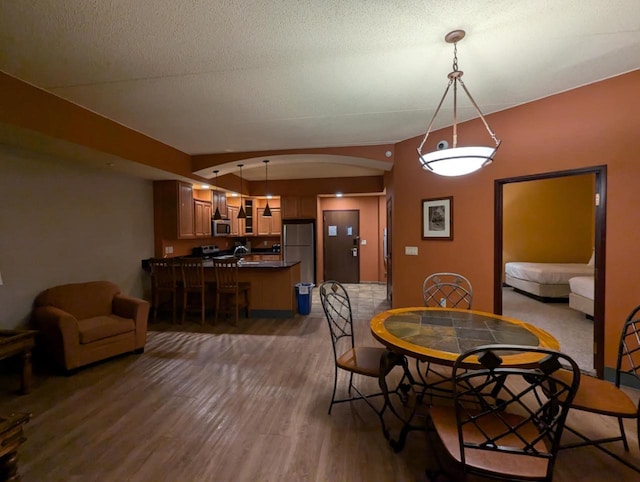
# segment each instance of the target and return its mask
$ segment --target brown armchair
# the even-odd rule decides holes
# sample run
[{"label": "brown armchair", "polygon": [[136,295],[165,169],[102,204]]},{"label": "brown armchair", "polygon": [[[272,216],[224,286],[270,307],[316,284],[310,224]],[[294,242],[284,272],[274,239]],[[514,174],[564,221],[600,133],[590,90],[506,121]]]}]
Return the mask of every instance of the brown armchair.
[{"label": "brown armchair", "polygon": [[117,355],[130,352],[142,353],[146,342],[147,324],[150,306],[148,302],[122,294],[116,284],[106,281],[91,281],[91,282],[67,284],[49,288],[38,295],[34,301],[33,321],[41,336],[44,347],[57,362],[68,371],[101,360]]}]

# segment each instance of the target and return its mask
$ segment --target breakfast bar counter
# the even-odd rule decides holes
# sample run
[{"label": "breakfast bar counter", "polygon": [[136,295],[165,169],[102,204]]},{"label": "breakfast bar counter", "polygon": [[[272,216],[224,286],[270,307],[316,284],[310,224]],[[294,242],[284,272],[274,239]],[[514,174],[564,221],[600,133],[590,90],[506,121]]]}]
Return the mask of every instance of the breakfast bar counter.
[{"label": "breakfast bar counter", "polygon": [[[266,260],[257,260],[255,261],[242,261],[239,265],[238,275],[239,281],[251,283],[250,303],[251,307],[251,318],[289,318],[295,315],[297,308],[297,304],[295,292],[295,285],[300,282],[300,261]],[[215,273],[212,260],[204,260],[205,281],[215,281]]]}]

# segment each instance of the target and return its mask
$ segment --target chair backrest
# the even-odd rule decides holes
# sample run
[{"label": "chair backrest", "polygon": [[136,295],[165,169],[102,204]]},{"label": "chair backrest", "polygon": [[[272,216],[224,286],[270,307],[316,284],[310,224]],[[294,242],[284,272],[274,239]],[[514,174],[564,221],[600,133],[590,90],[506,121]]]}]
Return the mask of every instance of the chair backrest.
[{"label": "chair backrest", "polygon": [[331,336],[335,359],[346,350],[340,347],[346,344],[345,348],[354,348],[353,322],[351,305],[348,293],[342,284],[337,281],[330,280],[320,284],[319,291],[322,306],[327,320]]},{"label": "chair backrest", "polygon": [[471,309],[473,292],[471,284],[467,278],[457,273],[442,272],[432,274],[426,277],[422,287],[424,306],[431,307],[442,307]]},{"label": "chair backrest", "polygon": [[[567,414],[579,384],[580,372],[576,363],[567,355],[551,350],[535,347],[503,345],[487,345],[465,352],[458,357],[453,367],[454,395],[461,459],[463,464],[468,460],[484,459],[482,453],[496,461],[495,455],[508,454],[523,456],[522,463],[535,459],[545,459],[547,463],[547,477],[551,476]],[[537,362],[529,362],[525,366],[509,365],[509,356],[523,354],[533,355]],[[559,375],[561,369],[568,369],[573,376],[565,377]],[[500,470],[500,462],[494,469]],[[492,457],[486,452],[494,452]]]},{"label": "chair backrest", "polygon": [[238,258],[222,258],[220,259],[213,259],[213,265],[215,269],[216,285],[216,289],[223,291],[230,291],[237,290],[238,286]]},{"label": "chair backrest", "polygon": [[204,270],[203,259],[195,257],[193,258],[180,258],[179,263],[182,279],[183,287],[186,289],[195,289],[204,287]]},{"label": "chair backrest", "polygon": [[615,385],[619,387],[621,383],[621,376],[623,373],[634,376],[640,381],[640,315],[638,315],[640,311],[640,306],[636,306],[628,316],[622,329],[618,353]]},{"label": "chair backrest", "polygon": [[107,281],[89,281],[91,282],[73,283],[52,287],[40,293],[36,298],[34,302],[34,307],[47,306],[53,306],[69,313],[79,320],[90,318],[103,315],[108,315],[112,313],[114,297],[121,292],[119,286],[114,283]]},{"label": "chair backrest", "polygon": [[172,258],[153,258],[149,260],[149,264],[151,271],[152,282],[155,288],[164,288],[173,289],[176,285],[176,260]]}]

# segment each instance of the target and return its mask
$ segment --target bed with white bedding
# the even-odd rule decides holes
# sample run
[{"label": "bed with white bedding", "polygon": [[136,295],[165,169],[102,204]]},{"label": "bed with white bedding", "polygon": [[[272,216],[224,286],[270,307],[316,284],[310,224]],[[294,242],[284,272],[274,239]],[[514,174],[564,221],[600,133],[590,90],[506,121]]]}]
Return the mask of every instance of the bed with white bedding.
[{"label": "bed with white bedding", "polygon": [[510,286],[541,299],[561,298],[568,299],[570,292],[569,280],[574,277],[587,276],[594,276],[594,267],[591,263],[545,263],[523,262],[506,262],[505,267],[505,283]]},{"label": "bed with white bedding", "polygon": [[569,300],[569,306],[574,309],[582,312],[589,316],[593,317],[594,309],[595,283],[594,276],[577,276],[579,277],[574,277],[569,280],[570,289]]}]

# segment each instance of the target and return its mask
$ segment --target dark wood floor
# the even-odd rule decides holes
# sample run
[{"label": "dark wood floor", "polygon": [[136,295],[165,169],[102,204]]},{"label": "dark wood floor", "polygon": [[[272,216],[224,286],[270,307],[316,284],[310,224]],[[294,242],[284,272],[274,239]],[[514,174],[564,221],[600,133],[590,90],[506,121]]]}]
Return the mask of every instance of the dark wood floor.
[{"label": "dark wood floor", "polygon": [[[410,434],[405,450],[395,455],[383,437],[376,415],[362,402],[338,405],[327,415],[333,372],[329,336],[322,310],[314,297],[311,315],[279,320],[267,319],[243,320],[235,327],[226,322],[202,327],[193,320],[180,327],[166,322],[151,325],[145,354],[119,357],[84,369],[69,378],[40,369],[35,375],[31,394],[18,396],[19,382],[15,374],[1,374],[0,413],[29,411],[34,417],[25,428],[27,440],[21,448],[19,467],[24,481],[418,481],[425,481],[424,468],[435,467],[433,449],[422,432]],[[616,480],[638,480],[638,474],[589,447],[560,453],[554,480],[562,482]],[[386,309],[383,287],[372,285],[351,286],[359,343],[374,343],[367,326],[372,313]],[[572,416],[573,422],[592,432],[614,433],[616,424],[585,415]],[[640,465],[636,430],[628,424],[632,447],[630,459]]]}]

